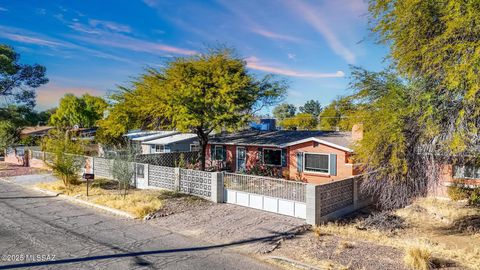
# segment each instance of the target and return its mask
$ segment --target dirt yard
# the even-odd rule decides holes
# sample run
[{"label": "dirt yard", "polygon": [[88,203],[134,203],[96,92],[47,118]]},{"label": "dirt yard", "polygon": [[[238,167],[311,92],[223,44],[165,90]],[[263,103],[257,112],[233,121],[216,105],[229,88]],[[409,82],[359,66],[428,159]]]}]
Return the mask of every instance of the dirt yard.
[{"label": "dirt yard", "polygon": [[[410,206],[385,215],[372,215],[368,212],[357,213],[357,216],[319,226],[308,232],[293,239],[284,242],[274,251],[269,255],[284,257],[326,269],[411,269],[404,263],[406,251],[414,247],[419,247],[431,254],[429,263],[431,269],[480,269],[480,209],[468,206],[463,202],[456,202],[429,198],[418,200]],[[285,267],[289,269],[297,268]]]},{"label": "dirt yard", "polygon": [[8,177],[24,175],[30,175],[37,174],[48,173],[48,171],[35,168],[21,166],[3,162],[0,162],[0,177]]},{"label": "dirt yard", "polygon": [[[201,239],[216,244],[229,244],[243,252],[259,254],[263,254],[272,250],[278,246],[282,239],[289,238],[298,233],[304,231],[306,227],[304,220],[239,206],[228,204],[216,204],[205,201],[184,207],[184,211],[175,213],[154,219],[150,221],[162,227],[176,228],[176,232]],[[166,213],[162,208],[161,213]]]}]

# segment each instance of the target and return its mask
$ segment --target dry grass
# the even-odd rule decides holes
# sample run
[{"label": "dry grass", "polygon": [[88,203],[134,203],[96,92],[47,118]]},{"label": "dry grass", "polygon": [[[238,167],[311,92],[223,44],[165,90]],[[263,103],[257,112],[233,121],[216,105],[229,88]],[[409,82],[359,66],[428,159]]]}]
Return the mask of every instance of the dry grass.
[{"label": "dry grass", "polygon": [[313,230],[314,233],[317,238],[321,237],[322,235],[321,227],[319,226],[314,226],[312,230]]},{"label": "dry grass", "polygon": [[62,193],[66,195],[73,196],[83,200],[121,210],[133,214],[138,218],[142,218],[146,215],[157,210],[162,207],[162,202],[165,197],[164,192],[166,191],[154,190],[142,190],[130,189],[124,199],[122,192],[115,189],[116,183],[106,180],[98,179],[89,187],[89,197],[86,196],[86,184],[84,183],[72,186],[66,190],[61,181],[37,184],[37,187],[44,189]]},{"label": "dry grass", "polygon": [[455,226],[459,221],[480,216],[480,208],[467,207],[465,203],[431,198],[418,199],[412,206],[397,210],[395,214],[405,219],[407,227],[399,231],[399,233],[394,235],[373,229],[363,230],[358,229],[359,222],[357,221],[346,223],[333,222],[319,226],[323,234],[331,234],[340,236],[344,238],[371,242],[401,249],[406,249],[412,245],[412,241],[417,240],[417,244],[421,246],[428,246],[432,256],[446,260],[468,268],[480,270],[480,238],[478,232],[460,231]]},{"label": "dry grass", "polygon": [[417,270],[428,270],[433,267],[432,258],[432,253],[428,247],[423,245],[416,244],[412,244],[414,245],[407,246],[405,250],[404,262],[406,266],[412,269]]}]

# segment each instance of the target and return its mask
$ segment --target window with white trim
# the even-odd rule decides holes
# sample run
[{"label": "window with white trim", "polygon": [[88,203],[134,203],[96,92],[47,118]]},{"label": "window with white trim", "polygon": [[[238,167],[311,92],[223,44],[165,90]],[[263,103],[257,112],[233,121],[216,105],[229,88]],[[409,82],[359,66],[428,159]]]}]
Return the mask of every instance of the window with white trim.
[{"label": "window with white trim", "polygon": [[282,156],[281,158],[282,153],[281,149],[272,149],[264,148],[263,151],[263,163],[266,165],[277,166],[281,166],[282,164]]},{"label": "window with white trim", "polygon": [[169,153],[170,151],[170,147],[165,145],[155,145],[155,153]]},{"label": "window with white trim", "polygon": [[223,153],[224,149],[222,148],[225,148],[221,145],[215,145],[214,148],[214,159],[212,160],[223,160],[223,155],[224,155]]},{"label": "window with white trim", "polygon": [[459,165],[455,166],[454,167],[454,178],[459,179],[480,179],[480,166],[470,165],[463,165],[457,166]]},{"label": "window with white trim", "polygon": [[304,170],[308,172],[327,173],[327,175],[330,171],[329,156],[328,154],[310,153],[304,153]]}]

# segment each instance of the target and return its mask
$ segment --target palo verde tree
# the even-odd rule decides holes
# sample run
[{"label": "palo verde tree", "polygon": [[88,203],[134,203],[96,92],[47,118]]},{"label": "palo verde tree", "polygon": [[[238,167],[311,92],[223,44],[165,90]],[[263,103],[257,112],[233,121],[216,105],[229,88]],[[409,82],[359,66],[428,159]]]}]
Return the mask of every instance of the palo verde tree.
[{"label": "palo verde tree", "polygon": [[397,207],[405,205],[414,197],[424,195],[439,179],[439,164],[465,158],[478,156],[480,121],[480,77],[478,76],[480,60],[478,36],[480,36],[480,2],[475,0],[404,1],[394,0],[370,0],[369,7],[373,31],[378,34],[380,41],[390,46],[390,56],[395,73],[400,79],[389,76],[364,72],[358,73],[353,83],[356,88],[365,90],[360,98],[371,101],[370,110],[364,111],[366,124],[364,139],[358,149],[358,159],[366,164],[367,171],[371,173],[365,186],[378,195],[386,207]]},{"label": "palo verde tree", "polygon": [[0,97],[4,98],[4,103],[17,104],[22,104],[32,108],[35,106],[35,89],[48,82],[48,79],[45,77],[46,67],[36,64],[32,65],[20,64],[19,61],[20,55],[16,53],[12,47],[6,45],[0,44]]},{"label": "palo verde tree", "polygon": [[130,92],[127,102],[137,115],[150,116],[149,124],[156,127],[173,128],[180,131],[194,133],[198,136],[200,147],[200,169],[205,170],[205,157],[207,144],[212,131],[233,130],[244,127],[251,118],[253,113],[264,107],[276,104],[285,95],[287,85],[284,81],[274,80],[270,74],[259,80],[248,71],[244,60],[236,56],[231,49],[213,49],[204,53],[188,57],[176,58],[166,63],[164,67],[159,69],[150,69],[134,83],[134,90]]}]

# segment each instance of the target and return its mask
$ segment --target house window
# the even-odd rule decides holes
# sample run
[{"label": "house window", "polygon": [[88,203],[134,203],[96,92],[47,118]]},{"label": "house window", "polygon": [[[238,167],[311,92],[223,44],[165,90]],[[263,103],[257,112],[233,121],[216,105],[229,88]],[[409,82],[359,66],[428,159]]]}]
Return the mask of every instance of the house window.
[{"label": "house window", "polygon": [[169,153],[170,151],[170,147],[167,145],[155,145],[155,153]]},{"label": "house window", "polygon": [[221,145],[215,145],[214,148],[214,159],[212,160],[223,160],[223,146]]},{"label": "house window", "polygon": [[455,166],[454,169],[454,178],[461,179],[480,179],[480,166],[470,165],[465,165],[461,166]]},{"label": "house window", "polygon": [[200,151],[200,145],[198,144],[190,144],[190,151]]},{"label": "house window", "polygon": [[329,173],[329,156],[328,154],[308,153],[304,153],[304,165],[305,171],[311,172],[328,173]]},{"label": "house window", "polygon": [[263,149],[263,162],[265,165],[280,166],[282,165],[282,151],[279,149]]}]

